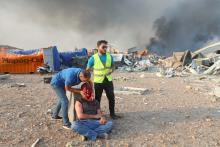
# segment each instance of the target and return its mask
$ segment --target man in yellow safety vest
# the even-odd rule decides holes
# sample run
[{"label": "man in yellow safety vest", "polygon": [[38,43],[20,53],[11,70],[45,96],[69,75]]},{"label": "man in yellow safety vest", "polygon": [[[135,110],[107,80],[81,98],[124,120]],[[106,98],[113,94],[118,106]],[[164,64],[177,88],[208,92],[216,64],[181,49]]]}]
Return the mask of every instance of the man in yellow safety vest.
[{"label": "man in yellow safety vest", "polygon": [[99,101],[99,103],[100,103],[103,90],[105,90],[109,103],[110,117],[113,119],[117,119],[121,117],[115,114],[115,101],[114,88],[112,80],[112,76],[111,74],[113,71],[114,67],[114,63],[113,58],[107,50],[108,46],[108,42],[104,40],[101,40],[97,42],[97,45],[98,53],[96,53],[91,57],[90,58],[87,65],[87,70],[91,70],[93,68],[94,79],[95,99]]}]

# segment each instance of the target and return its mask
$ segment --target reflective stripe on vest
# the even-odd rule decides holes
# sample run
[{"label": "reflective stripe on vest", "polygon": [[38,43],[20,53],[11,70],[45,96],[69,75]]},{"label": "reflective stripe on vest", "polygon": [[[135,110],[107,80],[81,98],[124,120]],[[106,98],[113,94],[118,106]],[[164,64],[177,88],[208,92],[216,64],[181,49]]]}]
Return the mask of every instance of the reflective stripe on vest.
[{"label": "reflective stripe on vest", "polygon": [[103,82],[105,77],[108,77],[106,78],[110,81],[112,81],[112,80],[111,71],[112,73],[111,65],[112,61],[111,60],[111,55],[108,53],[106,53],[106,62],[105,64],[101,62],[100,58],[98,54],[98,53],[93,56],[94,58],[94,82],[97,83],[101,83]]}]

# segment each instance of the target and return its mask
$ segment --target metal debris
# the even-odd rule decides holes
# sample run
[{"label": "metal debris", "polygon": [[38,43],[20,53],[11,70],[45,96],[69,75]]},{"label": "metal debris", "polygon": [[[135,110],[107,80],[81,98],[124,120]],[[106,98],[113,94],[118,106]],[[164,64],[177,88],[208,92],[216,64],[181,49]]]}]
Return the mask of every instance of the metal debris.
[{"label": "metal debris", "polygon": [[10,86],[12,87],[25,87],[27,86],[23,83],[15,83]]},{"label": "metal debris", "polygon": [[40,141],[42,139],[38,138],[31,146],[31,147],[35,147]]},{"label": "metal debris", "polygon": [[10,74],[2,74],[4,75],[0,75],[0,80],[5,80],[10,78]]}]

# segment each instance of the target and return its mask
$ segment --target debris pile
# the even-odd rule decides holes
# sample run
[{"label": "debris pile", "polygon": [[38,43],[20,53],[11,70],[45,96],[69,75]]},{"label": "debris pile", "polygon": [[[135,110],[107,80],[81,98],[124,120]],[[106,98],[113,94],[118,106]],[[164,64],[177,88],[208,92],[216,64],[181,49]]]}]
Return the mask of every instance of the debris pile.
[{"label": "debris pile", "polygon": [[162,77],[168,77],[168,78],[176,76],[182,76],[187,74],[200,75],[215,75],[220,74],[220,43],[216,43],[216,44],[200,49],[194,52],[189,51],[191,50],[187,50],[184,52],[173,52],[172,56],[166,58],[162,56],[158,56],[157,54],[151,54],[146,51],[146,53],[149,53],[142,56],[134,56],[134,52],[129,51],[130,54],[126,54],[122,56],[120,54],[120,59],[121,63],[116,65],[116,67],[118,71],[138,72],[144,71],[154,73],[156,73],[157,76]]},{"label": "debris pile", "polygon": [[38,73],[43,74],[51,73],[52,71],[51,67],[46,63],[47,64],[43,64],[43,65],[38,67],[37,70]]},{"label": "debris pile", "polygon": [[117,67],[118,70],[121,71],[135,72],[148,71],[154,72],[159,71],[158,64],[159,59],[161,59],[163,58],[155,55],[151,55],[151,57],[149,54],[149,57],[141,58],[136,59],[132,58],[132,55],[124,55],[123,59],[122,63],[123,62],[122,66]]},{"label": "debris pile", "polygon": [[186,67],[186,71],[187,70],[191,73],[195,75],[216,75],[220,73],[220,50],[219,46],[220,44],[215,44],[219,47],[215,48],[217,47],[213,45],[200,49],[193,53],[192,60],[191,64],[190,65]]}]

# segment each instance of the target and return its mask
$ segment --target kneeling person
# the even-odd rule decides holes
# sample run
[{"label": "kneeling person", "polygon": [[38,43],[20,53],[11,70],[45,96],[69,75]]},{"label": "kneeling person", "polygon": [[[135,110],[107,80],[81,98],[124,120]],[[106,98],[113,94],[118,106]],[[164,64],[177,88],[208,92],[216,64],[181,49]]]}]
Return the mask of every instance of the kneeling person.
[{"label": "kneeling person", "polygon": [[72,129],[77,132],[81,135],[88,139],[92,140],[96,140],[97,137],[103,138],[107,138],[109,132],[112,128],[113,123],[111,121],[107,121],[102,115],[99,102],[92,97],[94,97],[93,94],[91,86],[89,83],[84,83],[81,88],[81,90],[85,92],[85,96],[76,100],[75,107],[76,112],[77,116],[77,121],[73,122],[72,125]]}]

